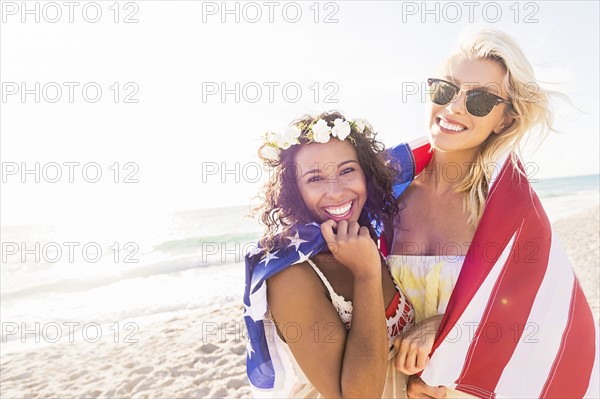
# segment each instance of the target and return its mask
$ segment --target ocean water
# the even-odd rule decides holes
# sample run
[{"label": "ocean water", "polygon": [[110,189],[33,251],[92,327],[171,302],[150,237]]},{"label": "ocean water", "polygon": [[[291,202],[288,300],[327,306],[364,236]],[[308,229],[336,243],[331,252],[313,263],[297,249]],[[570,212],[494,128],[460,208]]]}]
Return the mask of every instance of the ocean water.
[{"label": "ocean water", "polygon": [[[51,343],[57,339],[57,326],[66,335],[70,327],[73,334],[90,322],[105,329],[134,320],[141,322],[163,318],[174,313],[201,308],[215,308],[241,299],[244,286],[244,272],[243,257],[247,250],[253,248],[262,231],[261,226],[248,216],[248,207],[228,208],[190,211],[92,223],[65,224],[58,226],[40,225],[2,226],[2,261],[0,270],[2,337],[2,354]],[[599,205],[599,175],[592,175],[533,181],[533,187],[540,196],[551,222]]]},{"label": "ocean water", "polygon": [[[140,323],[185,310],[203,308],[216,308],[223,304],[241,300],[244,286],[243,277],[243,257],[247,250],[255,246],[263,228],[249,216],[249,207],[230,208],[187,211],[164,215],[147,215],[124,220],[110,220],[76,224],[7,226],[2,228],[2,262],[0,270],[0,312],[2,323],[2,354],[22,349],[51,342],[57,338],[57,324],[61,329],[62,340],[68,340],[69,325],[75,333],[87,324],[93,338],[95,326],[112,327],[133,320]],[[34,333],[23,335],[27,330]]]},{"label": "ocean water", "polygon": [[589,175],[585,176],[578,176],[559,178],[534,180],[530,183],[540,198],[551,222],[555,221],[589,208],[594,207],[598,208],[600,188],[600,175]]}]

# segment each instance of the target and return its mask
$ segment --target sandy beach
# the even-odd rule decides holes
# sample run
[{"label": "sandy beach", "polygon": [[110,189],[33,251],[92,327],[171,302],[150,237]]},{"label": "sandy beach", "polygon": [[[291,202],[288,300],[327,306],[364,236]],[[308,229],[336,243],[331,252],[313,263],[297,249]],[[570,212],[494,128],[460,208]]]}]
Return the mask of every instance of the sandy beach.
[{"label": "sandy beach", "polygon": [[[241,304],[235,303],[213,311],[196,310],[164,320],[140,326],[135,335],[136,342],[126,342],[122,335],[116,341],[113,336],[106,336],[96,343],[84,342],[61,342],[30,351],[3,354],[1,360],[1,380],[0,397],[5,398],[178,398],[250,397],[250,391],[245,374],[245,340]],[[595,320],[599,321],[599,213],[597,207],[553,223],[554,228],[574,265],[576,274],[582,285],[593,311]]]},{"label": "sandy beach", "polygon": [[581,284],[596,321],[599,322],[599,311],[600,301],[599,297],[600,267],[600,254],[599,209],[597,207],[589,210],[558,221],[553,223],[553,227],[558,236],[563,247],[566,251],[571,261],[578,279]]},{"label": "sandy beach", "polygon": [[197,398],[218,397],[239,398],[251,396],[245,373],[246,342],[242,334],[242,307],[236,304],[213,312],[191,311],[184,317],[177,317],[147,325],[142,325],[132,338],[138,343],[128,343],[122,335],[116,342],[112,334],[96,343],[85,342],[52,344],[42,349],[3,356],[1,367],[1,398]]}]

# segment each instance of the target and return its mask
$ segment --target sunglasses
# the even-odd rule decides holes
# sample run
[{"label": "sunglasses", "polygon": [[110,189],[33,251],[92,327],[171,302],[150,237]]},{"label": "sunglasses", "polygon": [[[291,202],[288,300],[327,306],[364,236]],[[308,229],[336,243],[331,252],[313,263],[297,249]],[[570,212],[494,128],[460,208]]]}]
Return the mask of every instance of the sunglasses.
[{"label": "sunglasses", "polygon": [[[469,114],[478,117],[483,117],[489,114],[496,105],[503,103],[510,106],[511,102],[485,90],[479,89],[466,91],[466,108]],[[451,102],[461,91],[460,87],[450,82],[444,80],[432,78],[428,78],[427,81],[431,89],[430,94],[431,101],[438,105],[445,105]]]}]

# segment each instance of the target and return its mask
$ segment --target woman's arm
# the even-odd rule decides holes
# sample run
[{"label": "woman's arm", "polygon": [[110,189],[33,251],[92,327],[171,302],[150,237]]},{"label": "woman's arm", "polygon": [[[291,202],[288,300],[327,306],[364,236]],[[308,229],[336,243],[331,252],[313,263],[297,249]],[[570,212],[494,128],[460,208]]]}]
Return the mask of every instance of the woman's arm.
[{"label": "woman's arm", "polygon": [[296,360],[309,380],[321,394],[327,397],[345,398],[350,397],[380,397],[385,383],[387,360],[387,334],[381,278],[380,258],[376,246],[366,231],[355,225],[340,222],[337,233],[333,234],[333,225],[328,225],[331,229],[323,233],[335,257],[354,273],[352,328],[347,331],[323,287],[319,278],[307,263],[295,265],[270,278],[267,291],[269,307],[279,330],[288,344]]},{"label": "woman's arm", "polygon": [[436,335],[442,319],[444,315],[440,314],[429,318],[422,321],[396,338],[394,345],[398,350],[396,357],[396,368],[401,372],[409,375],[407,390],[408,399],[419,398],[445,398],[446,394],[446,387],[433,387],[429,386],[416,374],[424,369],[429,361],[429,355],[433,346]]},{"label": "woman's arm", "polygon": [[394,345],[398,350],[396,357],[396,368],[403,373],[410,375],[415,374],[423,370],[427,365],[434,341],[442,319],[444,315],[440,314],[421,321],[395,339]]}]

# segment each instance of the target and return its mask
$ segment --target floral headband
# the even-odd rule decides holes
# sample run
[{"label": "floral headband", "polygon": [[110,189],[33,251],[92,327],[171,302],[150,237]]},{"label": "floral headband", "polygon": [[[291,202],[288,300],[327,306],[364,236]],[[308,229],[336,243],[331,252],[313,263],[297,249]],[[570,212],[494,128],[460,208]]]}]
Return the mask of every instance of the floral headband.
[{"label": "floral headband", "polygon": [[353,138],[349,136],[353,128],[360,133],[364,132],[365,127],[371,128],[366,120],[358,119],[349,122],[341,118],[334,119],[334,126],[330,127],[325,119],[320,119],[306,126],[303,124],[288,126],[283,132],[277,133],[269,132],[264,135],[265,143],[261,150],[261,155],[265,158],[274,161],[279,160],[280,151],[285,150],[296,144],[300,144],[299,138],[301,137],[303,131],[307,131],[304,136],[309,142],[328,143],[331,137],[336,137],[341,140],[345,140],[348,137],[350,141],[354,142]]}]

